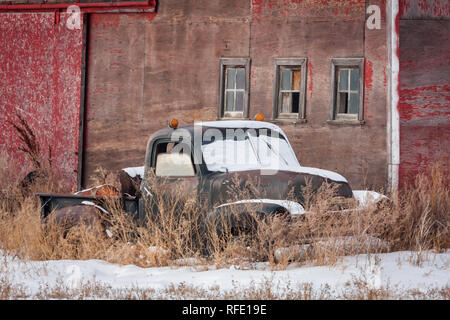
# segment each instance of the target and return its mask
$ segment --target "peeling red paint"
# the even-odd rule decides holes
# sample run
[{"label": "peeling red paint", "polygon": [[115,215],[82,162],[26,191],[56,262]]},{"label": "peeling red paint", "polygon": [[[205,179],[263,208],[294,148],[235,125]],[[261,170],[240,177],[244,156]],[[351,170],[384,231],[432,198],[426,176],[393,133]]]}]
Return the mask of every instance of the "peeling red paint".
[{"label": "peeling red paint", "polygon": [[401,126],[402,138],[402,142],[400,151],[402,156],[402,161],[399,170],[400,184],[410,183],[414,179],[416,175],[427,171],[432,164],[439,162],[443,165],[444,170],[448,171],[450,161],[449,154],[450,126]]},{"label": "peeling red paint", "polygon": [[373,116],[369,111],[369,99],[370,89],[372,89],[373,73],[373,64],[370,60],[366,60],[365,62],[364,75],[364,83],[365,87],[364,94],[364,114],[366,119],[370,119],[374,117]]},{"label": "peeling red paint", "polygon": [[366,60],[365,62],[364,77],[365,88],[368,89],[372,89],[372,85],[373,69],[373,64],[370,60]]},{"label": "peeling red paint", "polygon": [[419,8],[423,10],[423,11],[427,11],[431,8],[430,7],[427,2],[427,0],[418,0],[418,4]]},{"label": "peeling red paint", "polygon": [[407,0],[399,0],[399,14],[402,18],[404,16],[409,9],[410,7],[410,2]]},{"label": "peeling red paint", "polygon": [[286,17],[293,16],[310,16],[325,17],[333,15],[347,18],[360,19],[361,17],[361,13],[365,11],[365,0],[348,0],[344,1],[338,0],[251,0],[251,8],[252,18],[257,21],[273,17],[280,16]]},{"label": "peeling red paint", "polygon": [[450,85],[436,85],[434,86],[427,86],[415,88],[402,88],[400,92],[400,98],[399,109],[402,123],[405,123],[409,121],[424,118],[424,120],[437,121],[439,117],[445,120],[450,114],[449,102],[450,100]]},{"label": "peeling red paint", "polygon": [[0,12],[22,12],[26,11],[31,12],[47,12],[57,10],[65,10],[72,5],[76,5],[80,8],[81,12],[89,13],[102,12],[121,12],[117,10],[136,10],[139,12],[153,11],[156,6],[156,0],[134,1],[129,1],[123,2],[119,1],[103,2],[88,2],[70,1],[58,3],[47,3],[46,1],[42,0],[42,3],[31,3],[23,4],[7,3],[8,4],[0,3]]},{"label": "peeling red paint", "polygon": [[401,19],[420,19],[429,18],[433,19],[440,18],[450,18],[450,2],[446,1],[428,0],[399,0],[399,11]]},{"label": "peeling red paint", "polygon": [[430,166],[437,162],[441,162],[445,171],[449,172],[450,156],[450,87],[449,82],[450,40],[448,32],[442,31],[442,26],[448,22],[437,21],[439,17],[446,15],[450,17],[449,11],[450,1],[444,9],[444,2],[436,1],[408,1],[400,0],[400,13],[402,20],[400,31],[400,61],[399,102],[398,106],[400,119],[400,155],[399,178],[400,184],[410,183],[418,173],[427,172]]},{"label": "peeling red paint", "polygon": [[[400,52],[400,46],[399,42],[400,30],[399,23],[400,25],[400,12],[397,12],[396,16],[395,17],[395,35],[396,49],[395,53],[397,58],[398,58],[399,62],[401,65]],[[398,95],[399,95],[400,89],[400,83],[398,80],[396,87],[392,90],[395,90],[397,94]],[[399,75],[398,75],[400,78],[400,73],[401,69],[400,69],[399,70]],[[397,106],[397,111],[398,109],[398,104]],[[399,69],[400,67],[400,66],[399,64]],[[400,138],[401,140],[401,135]]]},{"label": "peeling red paint", "polygon": [[69,189],[77,183],[76,171],[78,166],[78,126],[81,84],[82,30],[68,30],[65,25],[67,16],[64,12],[60,14],[60,24],[55,24],[55,12],[43,13],[0,13],[0,72],[7,81],[0,82],[0,93],[3,111],[0,115],[0,145],[2,150],[6,150],[15,160],[18,165],[27,166],[27,162],[24,154],[19,149],[21,142],[13,128],[7,121],[17,121],[14,115],[17,111],[26,120],[36,135],[42,151],[46,153],[51,146],[53,164]]}]

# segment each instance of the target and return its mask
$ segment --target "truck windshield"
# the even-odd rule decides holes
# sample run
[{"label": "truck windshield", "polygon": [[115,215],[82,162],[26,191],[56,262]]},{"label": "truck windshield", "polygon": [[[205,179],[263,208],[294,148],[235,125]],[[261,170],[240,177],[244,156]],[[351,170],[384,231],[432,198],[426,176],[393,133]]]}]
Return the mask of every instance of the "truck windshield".
[{"label": "truck windshield", "polygon": [[216,130],[216,134],[210,135],[205,134],[202,144],[202,150],[203,158],[209,171],[232,171],[255,170],[286,170],[300,167],[295,154],[284,136],[277,132],[265,129],[261,130],[249,129],[245,130],[241,129],[227,129],[226,132],[223,130]]}]

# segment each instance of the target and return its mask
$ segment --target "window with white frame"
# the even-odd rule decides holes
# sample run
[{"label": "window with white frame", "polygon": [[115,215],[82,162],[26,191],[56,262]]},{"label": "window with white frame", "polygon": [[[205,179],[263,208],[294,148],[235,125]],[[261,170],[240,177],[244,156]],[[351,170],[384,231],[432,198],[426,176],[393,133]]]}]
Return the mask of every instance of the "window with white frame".
[{"label": "window with white frame", "polygon": [[305,119],[306,75],[306,58],[277,58],[275,61],[275,77],[274,88],[273,111],[273,119]]},{"label": "window with white frame", "polygon": [[364,59],[362,58],[336,58],[332,60],[332,88],[331,111],[330,115],[332,120],[363,120],[363,87]]},{"label": "window with white frame", "polygon": [[250,59],[248,58],[220,58],[220,78],[219,85],[220,89],[219,96],[219,118],[248,118],[248,107],[249,99],[248,95]]},{"label": "window with white frame", "polygon": [[244,108],[245,82],[245,67],[229,67],[225,69],[225,95],[224,97],[225,113],[242,113]]}]

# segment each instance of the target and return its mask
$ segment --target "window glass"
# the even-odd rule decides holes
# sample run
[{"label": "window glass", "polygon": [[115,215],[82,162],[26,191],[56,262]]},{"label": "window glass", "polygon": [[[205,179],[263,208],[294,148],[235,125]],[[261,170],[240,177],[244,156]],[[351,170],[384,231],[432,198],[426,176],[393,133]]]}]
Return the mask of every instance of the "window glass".
[{"label": "window glass", "polygon": [[245,89],[245,69],[243,68],[239,68],[238,70],[237,68],[236,85],[236,89]]},{"label": "window glass", "polygon": [[359,93],[351,93],[350,96],[350,101],[348,111],[348,113],[353,114],[358,114],[359,104]]},{"label": "window glass", "polygon": [[280,91],[279,95],[280,99],[278,106],[279,110],[278,111],[279,114],[286,114],[299,113],[300,105],[300,98],[301,76],[301,69],[297,66],[284,66],[280,68]]},{"label": "window glass", "polygon": [[218,113],[220,118],[242,118],[248,116],[248,92],[247,83],[249,75],[250,58],[220,58],[220,92],[219,111]]},{"label": "window glass", "polygon": [[336,58],[332,60],[332,66],[334,69],[334,79],[332,79],[333,92],[332,101],[334,102],[330,114],[332,120],[338,119],[345,120],[363,120],[362,91],[361,83],[363,79],[362,77],[364,64],[364,58]]},{"label": "window glass", "polygon": [[244,91],[237,91],[236,94],[235,111],[243,111],[244,99]]},{"label": "window glass", "polygon": [[234,109],[234,91],[227,91],[226,94],[226,110],[229,111],[233,111]]},{"label": "window glass", "polygon": [[181,153],[160,153],[157,157],[156,168],[155,172],[157,176],[166,176],[168,177],[173,176],[194,176],[195,173],[191,158],[189,154]]},{"label": "window glass", "polygon": [[348,89],[348,74],[349,70],[347,69],[341,69],[339,73],[339,91],[349,90]]},{"label": "window glass", "polygon": [[352,69],[351,71],[350,88],[351,90],[355,90],[358,91],[359,89],[359,69]]},{"label": "window glass", "polygon": [[229,89],[234,89],[235,87],[235,69],[233,68],[228,68],[226,69],[227,77],[227,84],[226,88]]},{"label": "window glass", "polygon": [[338,104],[337,113],[347,113],[348,105],[348,93],[346,92],[341,92],[339,93],[339,97]]},{"label": "window glass", "polygon": [[358,68],[354,68],[338,68],[338,77],[339,75],[338,87],[336,111],[337,114],[358,114],[359,108],[359,80],[360,72]]},{"label": "window glass", "polygon": [[305,108],[306,72],[307,58],[275,58],[275,92],[273,102],[274,111],[273,112],[274,117],[281,119],[292,119],[295,121],[300,118],[305,119]]},{"label": "window glass", "polygon": [[281,89],[284,90],[290,90],[291,88],[291,70],[287,69],[282,69],[282,74]]}]

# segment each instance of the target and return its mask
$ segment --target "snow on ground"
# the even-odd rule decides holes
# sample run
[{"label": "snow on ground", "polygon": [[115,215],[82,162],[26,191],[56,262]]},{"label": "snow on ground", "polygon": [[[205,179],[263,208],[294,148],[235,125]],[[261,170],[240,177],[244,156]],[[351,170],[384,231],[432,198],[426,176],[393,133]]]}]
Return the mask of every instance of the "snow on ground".
[{"label": "snow on ground", "polygon": [[381,194],[374,191],[362,190],[353,190],[353,195],[359,202],[361,207],[369,206],[372,203],[376,203],[381,200],[384,199],[388,199],[386,196]]},{"label": "snow on ground", "polygon": [[437,254],[430,252],[422,253],[423,263],[416,264],[417,253],[404,251],[367,256],[361,255],[346,257],[334,266],[306,266],[290,265],[284,270],[272,271],[267,263],[257,263],[252,270],[240,270],[239,266],[217,269],[213,266],[203,268],[195,267],[174,267],[142,268],[132,265],[119,265],[97,260],[77,261],[66,260],[52,261],[24,261],[8,256],[3,256],[0,276],[7,275],[10,283],[24,288],[30,296],[36,295],[43,286],[53,287],[62,281],[69,289],[77,289],[90,280],[114,289],[140,288],[160,291],[182,284],[208,290],[215,288],[221,291],[227,291],[265,284],[270,279],[274,292],[308,283],[316,290],[328,285],[332,292],[342,292],[348,284],[356,279],[365,280],[368,285],[375,290],[386,286],[402,290],[412,290],[441,289],[450,286],[450,251]]}]

